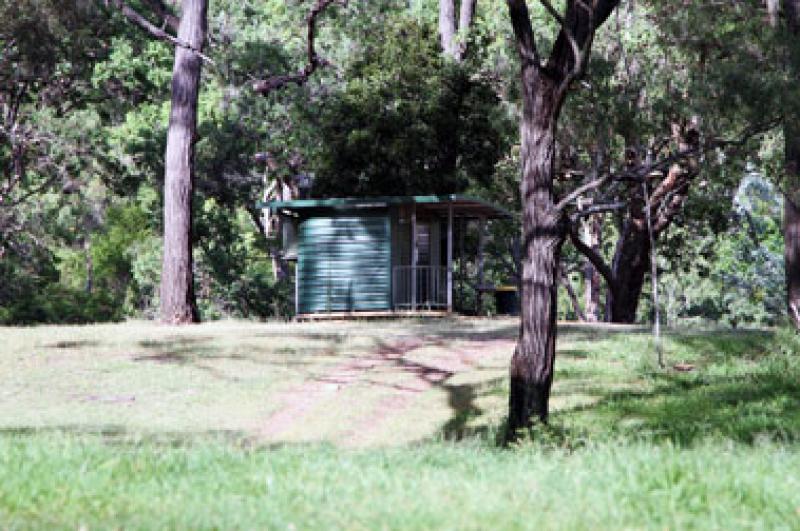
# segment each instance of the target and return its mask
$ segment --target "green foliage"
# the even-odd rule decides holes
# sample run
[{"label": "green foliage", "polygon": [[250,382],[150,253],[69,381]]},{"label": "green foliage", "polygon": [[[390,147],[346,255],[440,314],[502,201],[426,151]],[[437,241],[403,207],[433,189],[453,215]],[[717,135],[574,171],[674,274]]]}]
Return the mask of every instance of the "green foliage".
[{"label": "green foliage", "polygon": [[345,76],[347,81],[343,90],[323,100],[310,111],[318,116],[317,131],[321,139],[321,150],[313,193],[323,196],[342,195],[342,189],[350,196],[373,195],[399,195],[461,192],[472,182],[491,183],[496,162],[506,149],[509,123],[491,86],[468,69],[448,62],[438,50],[436,35],[431,27],[402,19],[386,25],[368,41],[348,65]]},{"label": "green foliage", "polygon": [[[732,326],[774,325],[781,321],[785,294],[783,266],[783,239],[780,220],[781,212],[781,201],[774,186],[757,173],[751,173],[743,178],[734,198],[728,229],[719,234],[695,229],[693,239],[689,229],[680,228],[660,247],[668,251],[681,246],[681,256],[667,255],[660,264],[664,271],[660,283],[666,319],[669,323],[713,321]],[[649,298],[640,310],[645,318],[653,310]]]},{"label": "green foliage", "polygon": [[[249,90],[252,79],[295,71],[306,62],[305,16],[312,3],[218,1],[211,4],[207,52],[216,65],[204,67],[196,151],[194,232],[196,236],[197,289],[205,317],[286,315],[291,310],[292,290],[285,280],[275,281],[265,244],[254,228],[255,201],[261,198],[265,168],[251,156],[268,151],[279,164],[267,177],[315,174],[318,196],[467,192],[494,200],[512,210],[520,205],[519,188],[517,55],[505,9],[479,9],[469,35],[467,61],[461,66],[444,59],[438,48],[436,0],[387,0],[330,7],[319,20],[316,45],[320,56],[330,61],[305,84],[262,97]],[[160,274],[161,192],[173,53],[171,45],[156,41],[99,1],[0,0],[0,99],[9,103],[19,93],[19,114],[11,124],[5,110],[0,125],[0,254],[0,318],[5,322],[74,321],[156,315]],[[672,123],[698,118],[703,139],[733,139],[744,130],[796,112],[800,101],[791,57],[800,57],[784,26],[769,28],[760,3],[651,2],[624,4],[598,35],[590,68],[562,113],[556,168],[591,168],[602,151],[601,169],[619,170],[628,145],[649,146],[669,136]],[[774,130],[769,135],[707,154],[682,214],[659,245],[665,308],[670,322],[713,320],[733,325],[773,324],[782,313],[780,234],[775,211],[764,209],[730,215],[729,206],[746,168],[757,167],[768,180],[783,184],[783,137]],[[511,253],[518,228],[496,223],[488,249],[487,278],[496,283],[513,283],[517,270]],[[543,49],[552,41],[557,25],[539,3],[529,6]],[[605,223],[605,254],[610,256],[617,226]],[[8,191],[18,149],[22,148],[20,181]],[[569,300],[560,294],[561,317],[573,317]],[[567,248],[567,268],[573,270],[581,260]],[[624,199],[628,190],[618,186],[607,196]],[[566,178],[556,183],[559,192],[576,184]],[[645,299],[640,318],[648,320],[651,308]],[[145,11],[147,2],[131,0],[130,5]],[[16,141],[2,132],[17,127]],[[474,289],[464,299],[473,307]]]},{"label": "green foliage", "polygon": [[265,318],[271,316],[290,316],[293,312],[293,288],[287,279],[276,280],[263,237],[248,226],[247,216],[243,211],[223,207],[213,200],[206,200],[197,223],[198,230],[197,239],[202,253],[198,262],[199,281],[203,315],[211,318],[227,316]]}]

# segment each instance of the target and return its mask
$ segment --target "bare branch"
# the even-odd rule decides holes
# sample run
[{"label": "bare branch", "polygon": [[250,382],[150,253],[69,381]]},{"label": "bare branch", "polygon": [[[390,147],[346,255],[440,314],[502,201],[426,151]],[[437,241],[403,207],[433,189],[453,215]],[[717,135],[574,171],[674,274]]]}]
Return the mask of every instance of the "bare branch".
[{"label": "bare branch", "polygon": [[599,204],[585,208],[570,215],[570,219],[573,223],[583,218],[596,214],[610,212],[623,209],[627,207],[629,203],[622,201],[618,201],[618,202]]},{"label": "bare branch", "polygon": [[191,46],[190,44],[175,37],[152,23],[139,13],[126,4],[123,0],[106,0],[106,4],[111,5],[117,9],[130,21],[151,35],[152,37],[189,50],[193,52],[205,62],[215,67],[214,62],[200,50]]},{"label": "bare branch", "polygon": [[573,47],[573,52],[576,56],[571,70],[565,78],[562,84],[562,89],[567,90],[573,81],[577,79],[583,75],[588,64],[590,52],[596,32],[595,19],[595,13],[594,9],[584,4],[582,0],[576,0],[579,5],[583,7],[586,12],[588,31],[586,38],[577,51]]},{"label": "bare branch", "polygon": [[318,55],[315,48],[317,18],[333,3],[343,7],[347,7],[347,0],[317,0],[306,18],[307,28],[307,64],[294,74],[277,75],[253,82],[252,88],[256,92],[265,96],[290,84],[301,86],[307,82],[310,77],[318,68],[328,66],[329,62]]},{"label": "bare branch", "polygon": [[563,210],[573,201],[579,198],[580,196],[589,191],[602,186],[612,180],[614,174],[607,174],[602,177],[595,179],[577,188],[558,202],[555,208],[559,211]]}]

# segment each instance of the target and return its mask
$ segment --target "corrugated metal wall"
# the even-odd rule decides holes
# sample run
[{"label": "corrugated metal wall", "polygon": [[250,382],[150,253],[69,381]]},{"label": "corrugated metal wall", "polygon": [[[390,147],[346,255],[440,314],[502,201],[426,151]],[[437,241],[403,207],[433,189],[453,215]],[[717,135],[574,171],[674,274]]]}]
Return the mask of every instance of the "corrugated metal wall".
[{"label": "corrugated metal wall", "polygon": [[309,218],[300,223],[298,238],[298,313],[311,313],[337,311],[391,310],[391,261],[390,224],[388,215],[343,214],[335,216]]}]

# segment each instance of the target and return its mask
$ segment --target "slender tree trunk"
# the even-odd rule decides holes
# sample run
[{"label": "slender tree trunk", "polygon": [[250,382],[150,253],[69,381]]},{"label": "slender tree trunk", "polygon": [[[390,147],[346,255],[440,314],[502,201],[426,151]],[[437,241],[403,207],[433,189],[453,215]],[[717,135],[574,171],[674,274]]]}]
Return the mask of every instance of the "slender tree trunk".
[{"label": "slender tree trunk", "polygon": [[[586,259],[583,272],[584,278],[584,312],[586,320],[590,322],[597,322],[600,303],[600,275],[597,269],[593,265],[590,260]],[[587,237],[586,242],[596,253],[600,254],[600,247],[602,230],[600,216],[593,216],[586,221],[585,232]]]},{"label": "slender tree trunk", "polygon": [[[173,74],[171,107],[165,161],[164,206],[164,244],[161,286],[161,320],[166,323],[185,324],[199,321],[194,289],[192,250],[192,203],[194,172],[194,145],[197,127],[197,107],[202,61],[198,53],[176,45]],[[189,44],[195,50],[201,50],[205,41],[207,20],[207,0],[183,0],[178,39]]]},{"label": "slender tree trunk", "polygon": [[560,281],[568,296],[574,312],[577,319],[582,322],[587,322],[587,317],[580,305],[578,297],[574,289],[573,288],[568,274],[562,269],[560,273]]},{"label": "slender tree trunk", "polygon": [[461,0],[459,10],[458,19],[456,19],[456,5],[455,0],[439,0],[439,29],[440,43],[444,53],[458,63],[463,61],[467,48],[467,33],[473,21],[477,0]]},{"label": "slender tree trunk", "polygon": [[521,122],[521,142],[523,221],[522,233],[523,241],[522,265],[521,322],[518,342],[510,364],[510,383],[508,437],[513,440],[519,430],[530,426],[533,416],[546,423],[548,416],[548,404],[554,369],[556,336],[557,282],[561,247],[566,233],[560,214],[555,208],[553,186],[555,128],[562,101],[556,91],[556,84],[532,67],[522,71],[523,99],[523,114]]},{"label": "slender tree trunk", "polygon": [[[784,247],[787,309],[789,317],[796,328],[800,330],[800,127],[796,108],[788,105],[788,111],[784,118],[785,164],[786,192],[784,199]],[[800,0],[784,0],[784,7],[790,35],[796,39],[800,34]],[[794,74],[800,73],[800,55],[790,42],[789,70]]]},{"label": "slender tree trunk", "polygon": [[85,293],[90,294],[93,292],[94,280],[94,269],[91,240],[89,237],[84,244],[85,263],[86,271]]},{"label": "slender tree trunk", "polygon": [[561,207],[554,201],[554,170],[555,134],[559,115],[571,82],[583,73],[589,56],[594,33],[617,6],[619,0],[595,0],[591,3],[570,1],[566,3],[562,25],[546,63],[541,63],[526,0],[506,0],[519,54],[522,106],[520,133],[522,174],[520,188],[522,204],[522,241],[521,318],[519,338],[510,365],[509,415],[506,437],[508,442],[514,440],[520,430],[529,427],[535,417],[542,422],[547,422],[550,392],[553,378],[555,357],[558,272],[562,245],[567,234],[568,223]]},{"label": "slender tree trunk", "polygon": [[786,150],[785,154],[786,160],[787,181],[790,192],[784,195],[784,255],[787,307],[788,316],[795,327],[800,329],[800,205],[797,201],[800,196],[797,191],[800,186],[800,146],[800,131],[788,123],[784,127]]},{"label": "slender tree trunk", "polygon": [[455,57],[457,52],[456,41],[456,35],[457,31],[455,13],[455,0],[439,0],[439,30],[440,42],[443,52],[450,57]]}]

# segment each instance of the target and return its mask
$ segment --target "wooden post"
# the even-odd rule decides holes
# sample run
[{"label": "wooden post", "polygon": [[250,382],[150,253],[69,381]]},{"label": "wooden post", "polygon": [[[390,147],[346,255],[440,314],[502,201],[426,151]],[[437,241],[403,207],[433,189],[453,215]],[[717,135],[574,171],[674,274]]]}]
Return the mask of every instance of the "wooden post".
[{"label": "wooden post", "polygon": [[459,277],[459,299],[462,311],[465,308],[464,303],[464,279],[466,272],[465,273],[464,254],[465,240],[466,224],[466,220],[462,217],[459,224],[460,228],[459,237],[459,250],[458,261],[460,270]]},{"label": "wooden post", "polygon": [[453,203],[450,201],[448,208],[447,241],[447,262],[446,266],[447,284],[447,312],[452,314],[453,308],[453,225]]},{"label": "wooden post", "polygon": [[480,315],[482,308],[482,299],[484,283],[484,260],[485,230],[485,226],[486,220],[484,216],[481,216],[478,221],[478,254],[477,258],[478,264],[478,287],[476,300],[477,304],[476,313]]},{"label": "wooden post", "polygon": [[298,259],[295,264],[295,285],[294,294],[295,312],[295,316],[299,315],[299,294],[300,272],[300,258],[298,255]]},{"label": "wooden post", "polygon": [[411,220],[411,266],[410,270],[411,302],[411,309],[412,311],[416,310],[417,290],[417,265],[418,259],[417,236],[417,228],[416,203],[412,203]]}]

